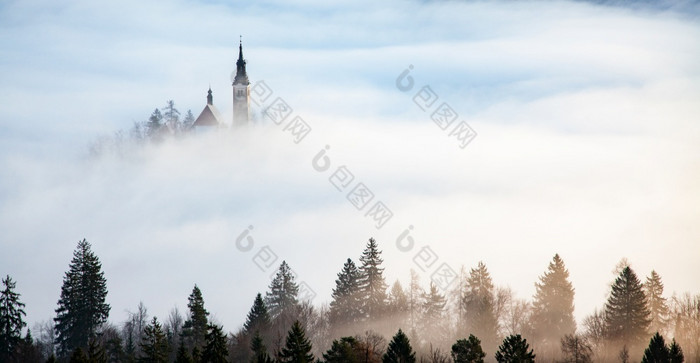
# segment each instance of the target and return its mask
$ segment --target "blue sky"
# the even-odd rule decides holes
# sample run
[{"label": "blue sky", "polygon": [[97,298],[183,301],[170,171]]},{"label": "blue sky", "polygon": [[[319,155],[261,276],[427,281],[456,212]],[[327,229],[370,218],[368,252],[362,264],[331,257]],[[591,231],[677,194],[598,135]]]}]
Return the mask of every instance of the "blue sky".
[{"label": "blue sky", "polygon": [[[668,291],[700,293],[698,208],[700,85],[700,28],[694,6],[666,9],[614,7],[578,2],[339,2],[291,1],[254,4],[186,1],[97,3],[86,1],[3,1],[0,8],[0,271],[16,278],[31,322],[52,319],[63,275],[77,241],[86,237],[102,260],[110,288],[111,322],[121,322],[142,300],[153,314],[163,318],[174,305],[184,311],[193,283],[201,285],[207,305],[228,331],[238,329],[256,293],[267,289],[269,273],[258,270],[252,256],[266,244],[318,293],[315,303],[328,302],[334,278],[347,257],[357,258],[370,235],[384,248],[388,280],[407,280],[416,250],[402,253],[393,242],[410,224],[418,247],[429,246],[443,263],[471,268],[483,259],[498,285],[510,285],[521,299],[533,295],[533,284],[555,252],[563,255],[576,289],[576,315],[580,319],[602,305],[614,265],[625,256],[641,276],[657,269]],[[173,98],[181,111],[201,112],[209,85],[214,92],[214,103],[227,118],[231,116],[230,76],[242,34],[251,82],[264,82],[314,128],[299,145],[273,123],[262,121],[250,135],[213,135],[149,148],[127,158],[88,158],[88,148],[97,138],[131,126]],[[392,220],[379,230],[327,181],[332,171],[344,164],[395,212]],[[427,84],[479,133],[464,150],[411,101],[416,90]],[[257,248],[246,253],[235,249],[235,238],[251,224]],[[417,88],[404,94],[395,87],[396,78],[410,65]],[[331,171],[315,172],[310,161],[327,144]]]}]

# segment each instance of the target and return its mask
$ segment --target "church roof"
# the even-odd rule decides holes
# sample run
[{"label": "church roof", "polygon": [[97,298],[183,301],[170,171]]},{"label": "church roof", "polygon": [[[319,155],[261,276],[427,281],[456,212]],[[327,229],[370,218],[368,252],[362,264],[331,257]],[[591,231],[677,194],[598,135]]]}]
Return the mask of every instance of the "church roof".
[{"label": "church roof", "polygon": [[213,104],[212,92],[209,88],[207,99],[207,104],[192,125],[193,129],[195,127],[202,126],[209,127],[213,126],[218,127],[222,126],[221,118],[220,114]]}]

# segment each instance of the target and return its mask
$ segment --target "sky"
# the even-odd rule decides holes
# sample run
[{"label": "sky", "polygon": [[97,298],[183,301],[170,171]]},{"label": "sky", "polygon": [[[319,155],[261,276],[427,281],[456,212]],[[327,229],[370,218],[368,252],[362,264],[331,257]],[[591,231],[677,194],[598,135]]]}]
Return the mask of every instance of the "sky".
[{"label": "sky", "polygon": [[[77,242],[86,237],[102,263],[109,291],[110,321],[119,324],[142,300],[151,314],[163,319],[174,306],[183,312],[194,283],[201,287],[207,307],[228,332],[240,328],[257,292],[266,292],[274,268],[285,259],[319,305],[329,302],[335,276],[347,258],[357,260],[370,236],[376,239],[383,252],[386,280],[406,282],[413,267],[426,287],[435,271],[469,269],[484,261],[497,286],[510,286],[518,298],[531,299],[536,282],[556,252],[564,259],[576,291],[575,314],[579,322],[604,303],[616,263],[626,257],[641,278],[656,270],[664,281],[667,293],[700,293],[700,121],[700,11],[694,3],[668,2],[659,7],[562,1],[485,2],[449,1],[283,1],[245,2],[197,1],[97,3],[90,1],[7,1],[0,4],[0,274],[13,276],[31,324],[53,319],[62,280]],[[228,120],[232,114],[230,73],[234,70],[241,35],[253,89],[272,95],[253,107],[254,124],[248,131],[232,130],[165,142],[121,155],[90,156],[89,148],[95,141],[144,120],[171,99],[183,114],[189,109],[198,116],[211,86],[215,105]],[[262,112],[278,98],[294,109],[289,119],[279,126]],[[444,131],[430,116],[444,103],[459,116]],[[375,197],[358,211],[347,197],[359,184]],[[311,129],[302,139],[285,128],[286,122],[298,115]],[[380,227],[368,212],[378,202],[392,212]],[[462,121],[477,135],[463,146],[453,132]],[[354,176],[346,186],[336,187],[332,182],[342,170]]]}]

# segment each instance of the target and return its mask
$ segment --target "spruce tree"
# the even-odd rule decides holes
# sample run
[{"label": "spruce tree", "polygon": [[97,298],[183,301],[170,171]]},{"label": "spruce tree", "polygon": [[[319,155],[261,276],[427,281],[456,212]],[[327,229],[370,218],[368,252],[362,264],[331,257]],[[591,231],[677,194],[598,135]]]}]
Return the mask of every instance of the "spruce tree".
[{"label": "spruce tree", "polygon": [[88,357],[81,347],[77,347],[73,352],[70,357],[69,363],[91,363]]},{"label": "spruce tree", "polygon": [[646,298],[642,289],[642,285],[636,275],[628,265],[621,271],[619,276],[614,282],[610,296],[606,304],[605,309],[606,329],[609,339],[617,341],[635,348],[646,337],[650,320],[647,305]]},{"label": "spruce tree", "polygon": [[497,362],[502,363],[535,363],[535,355],[527,342],[527,340],[522,338],[519,334],[516,335],[510,335],[504,339],[502,345],[500,345],[495,355]]},{"label": "spruce tree", "polygon": [[258,331],[256,331],[251,342],[252,357],[250,361],[252,363],[273,363],[272,359],[269,355],[265,346],[263,340]]},{"label": "spruce tree", "polygon": [[168,100],[165,107],[162,110],[162,114],[166,124],[171,130],[175,131],[179,131],[181,127],[179,118],[180,114],[179,110],[175,109],[175,104],[173,100]]},{"label": "spruce tree", "polygon": [[422,315],[420,319],[420,329],[422,333],[429,337],[434,341],[448,341],[448,332],[449,330],[445,315],[446,300],[444,295],[440,293],[435,284],[431,282],[429,292],[423,295],[422,311]]},{"label": "spruce tree", "polygon": [[174,363],[193,363],[193,361],[182,338],[181,337],[178,347]]},{"label": "spruce tree", "polygon": [[198,348],[200,352],[204,344],[207,331],[209,312],[204,308],[204,302],[201,291],[196,284],[188,298],[188,303],[189,315],[183,326],[182,333],[188,343],[190,349]]},{"label": "spruce tree", "polygon": [[650,340],[649,346],[645,349],[644,354],[642,359],[642,363],[669,363],[669,351],[662,336],[657,332]]},{"label": "spruce tree", "polygon": [[660,276],[656,271],[652,270],[644,285],[644,290],[647,301],[647,305],[650,315],[650,321],[649,330],[652,332],[663,332],[666,328],[669,315],[669,311],[666,299],[663,295],[664,286]]},{"label": "spruce tree", "polygon": [[343,337],[339,340],[334,340],[330,349],[325,353],[323,353],[323,357],[326,363],[357,363],[361,362],[361,352],[362,348],[357,340],[353,337]]},{"label": "spruce tree", "polygon": [[89,342],[88,346],[87,355],[88,361],[91,363],[107,363],[107,358],[105,350],[101,343],[96,338],[92,338]]},{"label": "spruce tree", "polygon": [[55,326],[59,356],[66,357],[77,347],[87,348],[89,340],[94,337],[99,327],[106,322],[110,311],[110,306],[105,302],[107,293],[106,282],[99,260],[96,255],[92,252],[90,244],[84,239],[78,243],[68,270],[65,274],[61,290],[61,294],[56,311]]},{"label": "spruce tree", "polygon": [[20,294],[15,292],[16,284],[8,274],[6,277],[2,279],[3,289],[0,293],[0,362],[10,361],[15,355],[17,349],[22,342],[21,332],[26,323],[22,317],[27,315],[24,310],[25,304],[19,301]]},{"label": "spruce tree", "polygon": [[361,265],[360,269],[359,290],[361,295],[362,311],[364,319],[374,320],[379,319],[384,311],[387,298],[386,291],[388,287],[383,276],[384,268],[380,267],[383,262],[380,256],[382,252],[378,249],[378,245],[374,238],[370,238],[360,258]]},{"label": "spruce tree", "polygon": [[304,330],[299,321],[297,319],[292,326],[287,335],[285,345],[282,349],[280,355],[280,362],[299,363],[309,363],[314,362],[314,357],[311,352],[312,348],[311,342],[306,338]]},{"label": "spruce tree", "polygon": [[258,293],[250,310],[247,316],[246,321],[244,324],[244,329],[246,333],[251,335],[258,332],[265,335],[270,326],[270,315],[260,293]]},{"label": "spruce tree", "polygon": [[292,272],[286,261],[283,261],[280,266],[275,276],[271,282],[265,298],[265,304],[273,320],[283,314],[293,312],[298,305],[298,296],[299,288]]},{"label": "spruce tree", "polygon": [[184,131],[185,131],[189,130],[192,126],[195,120],[194,115],[193,115],[191,110],[188,110],[183,120],[182,125]]},{"label": "spruce tree", "polygon": [[388,310],[389,314],[395,317],[404,318],[409,311],[409,300],[407,295],[402,286],[397,279],[392,286],[389,293],[388,302]]},{"label": "spruce tree", "polygon": [[452,346],[451,351],[452,358],[455,363],[483,363],[486,355],[482,349],[480,340],[471,333],[468,339],[460,339]]},{"label": "spruce tree", "polygon": [[684,356],[683,352],[681,348],[673,338],[671,346],[669,348],[669,362],[672,363],[683,363],[684,361]]},{"label": "spruce tree", "polygon": [[167,340],[160,323],[158,322],[156,317],[153,317],[151,323],[144,328],[144,337],[140,345],[141,347],[141,357],[139,358],[139,362],[165,363],[168,359],[168,349]]},{"label": "spruce tree", "polygon": [[227,359],[228,351],[226,343],[226,339],[222,327],[211,323],[208,327],[208,331],[206,335],[206,343],[202,355],[202,363],[226,363]]},{"label": "spruce tree", "polygon": [[147,127],[147,135],[153,140],[160,140],[162,136],[162,121],[163,117],[159,109],[155,109],[151,115],[146,125]]},{"label": "spruce tree", "polygon": [[337,274],[338,278],[335,281],[336,285],[332,292],[332,300],[330,303],[330,313],[329,317],[330,323],[336,327],[341,324],[352,323],[357,322],[360,318],[359,282],[360,277],[360,273],[353,261],[349,257],[344,264],[341,272]]},{"label": "spruce tree", "polygon": [[576,329],[576,325],[574,317],[574,289],[569,279],[569,273],[559,255],[555,254],[544,275],[539,277],[539,282],[535,284],[536,292],[533,303],[531,320],[535,337],[539,342],[538,346],[551,350],[558,345],[562,337],[568,334],[573,334]]},{"label": "spruce tree", "polygon": [[463,327],[462,333],[470,332],[479,337],[482,341],[482,345],[486,351],[494,351],[498,343],[497,332],[498,325],[494,310],[494,287],[489,273],[483,262],[479,262],[476,269],[471,269],[467,282],[467,290],[464,294],[463,302],[465,319],[465,327]]},{"label": "spruce tree", "polygon": [[408,338],[400,328],[392,339],[388,346],[386,353],[382,356],[382,363],[416,363],[415,353],[411,346]]}]

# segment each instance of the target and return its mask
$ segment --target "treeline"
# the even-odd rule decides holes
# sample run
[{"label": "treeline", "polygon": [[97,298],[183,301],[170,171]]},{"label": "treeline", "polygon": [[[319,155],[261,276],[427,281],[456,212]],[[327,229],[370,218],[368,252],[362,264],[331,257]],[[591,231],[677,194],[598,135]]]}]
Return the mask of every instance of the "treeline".
[{"label": "treeline", "polygon": [[99,260],[85,239],[79,242],[64,276],[55,319],[35,326],[36,338],[26,326],[24,309],[14,281],[8,276],[2,280],[3,289],[0,295],[0,362],[351,362],[594,362],[700,362],[700,296],[687,294],[665,299],[661,277],[654,270],[643,283],[624,259],[617,267],[617,276],[611,286],[606,302],[578,326],[574,318],[574,290],[563,260],[556,254],[535,284],[536,292],[531,301],[515,298],[509,288],[495,287],[485,263],[467,271],[463,268],[457,284],[450,291],[442,292],[433,283],[424,288],[413,270],[406,288],[397,281],[389,287],[384,278],[383,260],[377,242],[370,238],[359,259],[359,264],[348,258],[337,275],[330,305],[316,306],[301,299],[295,276],[286,262],[282,262],[266,292],[255,295],[242,329],[228,333],[209,317],[202,292],[196,284],[187,300],[188,311],[184,316],[175,308],[163,319],[148,316],[147,308],[141,303],[122,324],[108,322],[110,307],[107,303],[106,280]]},{"label": "treeline", "polygon": [[175,106],[174,100],[168,100],[163,108],[154,110],[146,121],[134,122],[133,126],[128,130],[120,130],[109,136],[102,136],[90,144],[90,155],[96,156],[110,152],[120,154],[126,153],[136,147],[144,145],[151,142],[160,142],[168,138],[181,136],[189,132],[192,128],[195,118],[190,109],[182,116],[180,112]]}]

